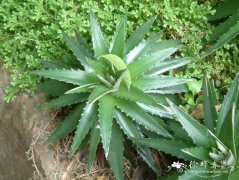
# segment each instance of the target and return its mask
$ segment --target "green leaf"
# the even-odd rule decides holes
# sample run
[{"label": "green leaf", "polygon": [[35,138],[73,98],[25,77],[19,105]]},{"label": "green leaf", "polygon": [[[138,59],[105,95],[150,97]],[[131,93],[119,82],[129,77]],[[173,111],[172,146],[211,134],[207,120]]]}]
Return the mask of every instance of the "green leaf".
[{"label": "green leaf", "polygon": [[98,122],[96,121],[94,125],[91,130],[90,136],[89,151],[88,168],[89,172],[90,171],[93,165],[96,155],[97,148],[100,141],[100,127]]},{"label": "green leaf", "polygon": [[175,136],[183,140],[190,142],[192,141],[190,137],[188,135],[186,131],[185,131],[180,123],[174,120],[170,120],[166,122],[168,123],[171,130],[173,131],[174,135]]},{"label": "green leaf", "polygon": [[220,37],[216,43],[205,52],[202,56],[203,58],[209,55],[215,51],[229,41],[239,34],[239,21],[234,25],[224,34]]},{"label": "green leaf", "polygon": [[164,49],[154,53],[146,56],[142,58],[136,60],[130,64],[129,63],[128,67],[131,77],[131,79],[134,79],[138,77],[143,75],[144,72],[146,72],[155,66],[162,61],[167,58],[176,51],[177,51],[178,47],[173,47],[165,49]]},{"label": "green leaf", "polygon": [[212,30],[212,34],[210,35],[209,40],[211,42],[216,40],[222,35],[227,32],[230,28],[231,27],[236,24],[236,23],[239,19],[239,8],[238,6],[238,10],[230,17],[222,23],[217,26],[217,27]]},{"label": "green leaf", "polygon": [[[235,115],[235,129],[239,129],[239,109],[237,109]],[[237,150],[239,153],[239,131],[236,131],[236,136],[235,134],[236,141],[235,139],[236,142]],[[238,105],[237,107],[239,107]]]},{"label": "green leaf", "polygon": [[231,172],[229,176],[229,180],[237,180],[239,177],[239,167],[236,167],[234,171]]},{"label": "green leaf", "polygon": [[192,147],[188,148],[182,149],[183,152],[202,161],[212,162],[212,160],[209,156],[210,151],[208,149],[201,147]]},{"label": "green leaf", "polygon": [[92,69],[87,60],[85,56],[84,50],[83,47],[78,44],[73,38],[69,36],[64,32],[63,31],[63,35],[67,43],[76,57],[77,57],[78,62],[79,61],[86,71],[91,72],[92,70]]},{"label": "green leaf", "polygon": [[168,173],[162,177],[160,178],[163,180],[179,180],[177,179],[181,176],[179,175],[182,175],[183,172],[174,171],[169,173]]},{"label": "green leaf", "polygon": [[118,56],[113,54],[105,54],[107,55],[100,56],[99,60],[100,59],[101,60],[105,60],[109,62],[116,67],[117,70],[123,70],[127,69],[127,67],[123,60]]},{"label": "green leaf", "polygon": [[150,96],[143,92],[143,91],[132,85],[130,88],[131,89],[127,89],[124,85],[121,85],[118,90],[119,91],[114,92],[113,94],[114,96],[122,98],[127,99],[134,101],[139,102],[150,105],[158,106],[158,103]]},{"label": "green leaf", "polygon": [[112,40],[110,46],[110,53],[118,56],[121,58],[125,57],[124,56],[125,43],[126,29],[126,20],[127,18],[125,17],[127,16],[123,17],[117,28],[115,32]]},{"label": "green leaf", "polygon": [[142,76],[134,81],[134,85],[138,87],[139,89],[146,90],[151,90],[153,89],[170,87],[179,85],[184,84],[193,80],[194,79],[175,78],[177,77],[161,76],[152,77],[146,76]]},{"label": "green leaf", "polygon": [[216,126],[216,135],[219,135],[223,122],[224,122],[227,115],[233,104],[234,103],[232,103],[238,93],[239,89],[239,74],[237,74],[224,100],[221,106],[220,111],[218,115],[218,118]]},{"label": "green leaf", "polygon": [[109,150],[111,137],[112,127],[113,116],[115,104],[115,101],[113,97],[108,95],[105,95],[99,99],[99,119],[100,125],[101,131],[100,129],[101,134],[101,138],[103,143],[103,146],[106,158],[108,157]]},{"label": "green leaf", "polygon": [[215,93],[214,88],[212,82],[209,81],[206,76],[204,78],[202,90],[203,90],[203,101],[204,119],[205,125],[210,131],[214,133],[215,131],[215,127],[217,118],[218,118],[216,109],[215,108],[215,99],[214,95]]},{"label": "green leaf", "polygon": [[[151,115],[151,118],[152,116],[154,120],[161,126],[169,132],[171,133],[171,131],[168,125],[168,124],[164,121],[169,119],[164,119],[164,120],[159,117],[156,115]],[[152,134],[154,133],[156,135],[157,134],[157,138],[159,136],[160,137],[162,137],[158,135],[158,134],[154,132],[149,130],[144,127],[143,128],[148,131]]]},{"label": "green leaf", "polygon": [[183,45],[181,41],[177,40],[162,40],[162,41],[155,43],[149,50],[148,48],[147,54],[150,54],[155,53],[162,50],[174,47],[181,48]]},{"label": "green leaf", "polygon": [[145,126],[145,128],[146,128],[159,134],[163,136],[171,138],[172,136],[154,119],[148,114],[144,111],[135,103],[131,101],[126,100],[117,98],[116,102],[116,106],[124,112],[139,124]]},{"label": "green leaf", "polygon": [[206,147],[206,148],[211,146],[212,144],[212,139],[207,129],[196,120],[186,113],[179,108],[172,104],[171,105],[171,106],[176,115],[177,119],[181,124],[196,145],[199,146]]},{"label": "green leaf", "polygon": [[168,100],[170,100],[170,102],[172,102],[176,105],[180,105],[182,100],[177,96],[179,95],[173,94],[159,94],[149,93],[149,95],[153,98],[159,103],[162,105],[167,106],[169,106]]},{"label": "green leaf", "polygon": [[224,158],[224,156],[221,152],[220,154],[218,153],[219,154],[211,152],[210,151],[209,156],[216,162],[223,162]]},{"label": "green leaf", "polygon": [[99,58],[98,57],[108,53],[108,50],[104,36],[99,24],[98,23],[93,13],[91,11],[90,16],[90,24],[91,28],[92,40],[95,58]]},{"label": "green leaf", "polygon": [[58,96],[62,95],[67,91],[75,87],[74,85],[68,83],[62,82],[55,80],[49,80],[45,81],[45,82],[38,85],[37,88],[39,91],[50,94],[54,96]]},{"label": "green leaf", "polygon": [[235,129],[235,122],[239,120],[235,120],[236,106],[235,102],[238,97],[239,94],[237,94],[234,98],[233,102],[230,102],[233,104],[230,110],[225,118],[224,122],[222,126],[219,134],[219,138],[227,148],[229,148],[233,153],[235,157],[237,157],[236,144],[236,133],[237,129]]},{"label": "green leaf", "polygon": [[111,89],[109,89],[101,85],[98,85],[94,90],[89,97],[89,101],[87,102],[90,104],[95,102],[101,98],[101,97],[105,96],[105,95],[110,93],[114,91]]},{"label": "green leaf", "polygon": [[239,110],[239,98],[237,98],[236,107],[237,110]]},{"label": "green leaf", "polygon": [[96,85],[97,84],[92,84],[94,83],[90,84],[89,84],[73,88],[74,89],[69,90],[66,92],[64,93],[66,94],[70,94],[80,93],[84,92],[82,93],[87,92],[91,92]]},{"label": "green leaf", "polygon": [[86,136],[90,129],[93,125],[97,118],[97,104],[95,103],[90,103],[92,104],[88,104],[85,108],[83,114],[82,114],[76,130],[75,135],[73,139],[72,145],[71,145],[69,153],[71,157],[72,156]]},{"label": "green leaf", "polygon": [[125,50],[125,54],[127,54],[140,43],[151,27],[156,18],[157,17],[152,17],[154,18],[151,18],[146,22],[137,28],[126,41]]},{"label": "green leaf", "polygon": [[108,61],[113,65],[115,66],[117,70],[126,70],[126,74],[124,78],[124,80],[128,88],[130,87],[131,83],[131,79],[130,74],[126,65],[123,60],[119,57],[115,55],[111,54],[107,54],[107,55],[102,56],[99,58],[107,61]]},{"label": "green leaf", "polygon": [[239,178],[231,179],[230,178],[230,173],[231,175],[230,169],[229,171],[224,173],[218,174],[218,176],[217,176],[212,180],[235,180]]},{"label": "green leaf", "polygon": [[80,104],[82,105],[79,105],[71,112],[69,114],[64,120],[64,121],[60,123],[56,129],[52,132],[45,143],[46,144],[50,144],[57,140],[58,140],[62,138],[76,129],[77,124],[80,118],[80,114],[82,114],[83,110],[84,104]]},{"label": "green leaf", "polygon": [[78,148],[79,151],[84,152],[85,151],[89,141],[90,137],[90,134],[89,131],[81,143]]},{"label": "green leaf", "polygon": [[193,96],[194,96],[201,91],[202,83],[203,82],[196,80],[192,80],[194,81],[191,81],[187,83],[189,90],[190,91],[191,91]]},{"label": "green leaf", "polygon": [[87,44],[81,36],[77,30],[74,30],[75,35],[77,43],[82,47],[81,49],[85,56],[91,59],[93,59],[93,53],[89,46]]},{"label": "green leaf", "polygon": [[[208,179],[207,177],[213,176],[217,175],[217,173],[213,173],[213,174],[208,173],[209,172],[215,170],[213,169],[208,166],[205,168],[203,165],[202,167],[199,163],[199,165],[193,165],[192,168],[189,169],[191,170],[185,171],[183,175],[179,176],[178,180],[204,180]],[[208,172],[206,173],[204,172]]]},{"label": "green leaf", "polygon": [[121,130],[115,121],[113,123],[112,129],[112,133],[110,146],[108,158],[108,161],[115,177],[116,179],[117,180],[123,180],[123,163],[124,145],[124,138]]},{"label": "green leaf", "polygon": [[[121,70],[123,71],[119,71],[116,73],[121,73],[119,76],[119,77],[116,81],[113,87],[114,91],[114,92],[118,91],[118,90],[120,87],[122,81],[125,77],[127,73],[127,70]],[[130,88],[129,86],[128,88]]]},{"label": "green leaf", "polygon": [[160,173],[159,170],[159,168],[154,159],[152,155],[152,153],[149,147],[143,145],[138,143],[139,144],[135,143],[136,144],[137,144],[136,148],[137,152],[141,157],[149,166],[151,168],[158,174]]},{"label": "green leaf", "polygon": [[153,115],[160,116],[160,117],[164,117],[168,118],[173,119],[173,114],[170,112],[165,108],[161,105],[159,104],[156,106],[148,105],[141,103],[137,103],[139,107],[140,107],[147,112]]},{"label": "green leaf", "polygon": [[93,69],[94,69],[95,73],[102,75],[104,75],[107,71],[107,67],[105,67],[103,63],[100,63],[100,61],[90,60],[88,60],[89,63]]},{"label": "green leaf", "polygon": [[216,13],[210,16],[208,16],[208,20],[211,21],[217,20],[223,18],[224,18],[231,15],[232,14],[237,10],[239,9],[239,1],[237,0],[227,0],[222,2],[215,8],[216,12]]},{"label": "green leaf", "polygon": [[57,108],[69,105],[74,104],[81,102],[86,101],[88,97],[88,94],[84,93],[80,93],[82,94],[69,94],[63,95],[57,98],[52,100],[49,102],[45,104],[40,105],[40,108],[48,109],[53,108]]},{"label": "green leaf", "polygon": [[188,92],[188,88],[186,84],[179,84],[181,85],[176,85],[174,86],[161,88],[149,90],[145,90],[144,92],[146,93],[161,94],[172,94],[184,92]]},{"label": "green leaf", "polygon": [[171,140],[160,138],[134,138],[133,141],[148,146],[152,148],[157,149],[171,155],[181,158],[185,160],[189,160],[189,161],[194,160],[196,159],[182,152],[181,149],[187,148],[191,146],[192,145],[185,142],[177,140]]},{"label": "green leaf", "polygon": [[[146,129],[147,128],[141,127],[140,126],[141,130],[139,128],[137,124],[135,124],[133,120],[129,117],[128,117],[123,113],[122,113],[118,110],[116,110],[115,114],[118,121],[121,127],[130,138],[137,137],[143,137],[143,136],[141,132],[142,129],[143,134],[149,135],[147,134],[151,133],[150,134],[154,133],[158,138],[159,136],[158,134]],[[154,118],[158,123],[159,124],[166,129],[169,130],[169,128],[167,124],[159,118]],[[149,133],[147,132],[148,130],[149,132]]]},{"label": "green leaf", "polygon": [[192,62],[196,60],[196,58],[192,57],[185,57],[183,58],[176,59],[174,60],[170,60],[162,62],[161,62],[154,67],[150,69],[150,70],[145,73],[147,75],[154,76],[159,75],[170,70],[175,69],[179,67],[183,66]]},{"label": "green leaf", "polygon": [[79,70],[59,70],[55,69],[57,70],[44,70],[34,71],[34,74],[48,78],[54,79],[56,80],[65,82],[70,83],[77,85],[84,85],[92,83],[98,83],[98,80],[95,74],[91,73],[89,73]]},{"label": "green leaf", "polygon": [[46,68],[51,69],[56,69],[69,68],[69,66],[60,64],[52,61],[45,61],[47,60],[43,61],[42,63]]},{"label": "green leaf", "polygon": [[[118,123],[123,130],[126,135],[130,138],[136,138],[143,137],[142,133],[140,131],[135,125],[133,121],[133,120],[126,116],[118,110],[115,110],[115,118],[116,118]],[[151,152],[149,148],[138,143],[136,143],[134,144],[138,147],[136,148],[138,152],[145,162],[156,172],[158,172],[158,168],[155,162],[153,156],[152,158]]]},{"label": "green leaf", "polygon": [[107,88],[112,88],[112,84],[110,83],[108,79],[105,79],[107,78],[103,76],[98,74],[97,76],[99,81],[104,84]]},{"label": "green leaf", "polygon": [[123,130],[126,135],[130,138],[143,137],[141,133],[139,131],[134,124],[133,120],[128,117],[118,110],[115,110],[114,113],[118,123]]},{"label": "green leaf", "polygon": [[153,36],[152,36],[145,41],[141,43],[138,45],[126,55],[126,59],[125,60],[126,64],[129,64],[140,57],[146,54],[147,50],[151,48],[152,45],[158,41],[162,33],[162,31],[160,31],[160,32],[156,34]]},{"label": "green leaf", "polygon": [[228,154],[228,149],[218,137],[210,131],[209,132],[216,142],[216,146],[213,146],[212,149],[216,149],[216,148],[220,150],[223,154]]}]

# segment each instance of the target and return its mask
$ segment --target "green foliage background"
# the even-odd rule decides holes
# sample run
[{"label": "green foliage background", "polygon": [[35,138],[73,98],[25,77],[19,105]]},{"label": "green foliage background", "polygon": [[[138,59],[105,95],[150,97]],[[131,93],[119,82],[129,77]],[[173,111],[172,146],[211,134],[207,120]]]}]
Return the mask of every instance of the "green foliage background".
[{"label": "green foliage background", "polygon": [[[3,61],[5,66],[11,72],[11,84],[6,90],[7,95],[6,100],[9,101],[15,98],[17,93],[21,91],[25,91],[33,94],[36,84],[40,79],[30,73],[31,70],[39,69],[43,69],[42,60],[62,61],[67,62],[75,59],[63,40],[62,31],[63,30],[70,34],[76,29],[89,41],[89,11],[92,10],[99,19],[107,36],[110,37],[113,33],[115,25],[119,22],[121,16],[126,13],[128,14],[128,33],[131,33],[133,29],[153,15],[157,15],[157,19],[152,31],[156,32],[160,29],[165,29],[165,37],[170,38],[181,39],[185,46],[181,53],[188,55],[199,55],[199,52],[202,48],[201,40],[207,36],[212,28],[207,22],[206,15],[212,13],[211,6],[217,2],[215,0],[203,2],[199,0],[124,0],[90,0],[86,1],[78,0],[73,0],[69,1],[63,0],[2,0],[0,7],[0,41],[1,45],[0,52],[0,57]],[[231,45],[227,45],[215,55],[210,57],[205,61],[191,65],[184,71],[188,77],[200,77],[204,69],[210,70],[211,75],[217,77],[220,75],[219,81],[224,80],[224,75],[230,78],[222,85],[226,85],[231,82],[230,77],[234,77],[235,65],[231,58],[237,57],[238,47],[236,43]],[[225,66],[230,70],[229,74],[220,72],[225,71]],[[230,48],[231,54],[226,53],[225,48]],[[210,62],[218,62],[217,66]]]},{"label": "green foliage background", "polygon": [[[221,95],[225,95],[225,94],[230,86],[234,77],[239,71],[239,48],[238,39],[234,40],[230,43],[225,44],[222,48],[216,51],[216,52],[205,59],[204,60],[189,64],[186,69],[185,69],[177,74],[180,76],[187,77],[195,77],[198,79],[202,79],[203,77],[203,72],[207,72],[210,78],[214,80],[215,84],[214,84],[217,88],[219,92]],[[220,99],[222,98],[221,96]]]}]

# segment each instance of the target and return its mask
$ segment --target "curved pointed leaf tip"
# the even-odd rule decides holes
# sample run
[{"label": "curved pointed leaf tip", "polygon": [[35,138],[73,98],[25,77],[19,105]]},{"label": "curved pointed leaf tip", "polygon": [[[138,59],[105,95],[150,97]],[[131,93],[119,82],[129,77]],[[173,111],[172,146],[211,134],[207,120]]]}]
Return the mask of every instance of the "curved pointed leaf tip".
[{"label": "curved pointed leaf tip", "polygon": [[108,50],[104,36],[99,24],[98,23],[92,11],[90,13],[90,24],[91,28],[92,40],[94,52],[96,58],[98,58],[98,57],[108,53]]},{"label": "curved pointed leaf tip", "polygon": [[126,23],[127,17],[125,17],[127,16],[123,17],[117,28],[115,32],[112,40],[110,46],[110,53],[118,56],[121,58],[125,57],[124,56],[125,46],[126,27]]},{"label": "curved pointed leaf tip", "polygon": [[111,54],[107,54],[107,55],[102,56],[101,55],[100,60],[104,60],[109,62],[115,67],[116,67],[117,70],[126,70],[126,75],[125,73],[124,81],[126,85],[128,88],[129,90],[131,83],[131,78],[130,73],[127,67],[127,66],[123,60],[119,57],[115,55]]}]

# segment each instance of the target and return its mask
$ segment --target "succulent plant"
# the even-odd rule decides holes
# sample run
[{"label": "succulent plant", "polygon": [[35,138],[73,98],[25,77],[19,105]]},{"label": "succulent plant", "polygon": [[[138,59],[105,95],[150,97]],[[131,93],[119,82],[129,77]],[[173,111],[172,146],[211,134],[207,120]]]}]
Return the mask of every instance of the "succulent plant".
[{"label": "succulent plant", "polygon": [[[202,125],[198,120],[194,119],[185,112],[171,103],[172,110],[177,118],[177,121],[169,122],[171,128],[174,133],[172,140],[165,140],[161,138],[141,139],[134,139],[134,141],[160,150],[188,161],[196,162],[192,168],[187,170],[184,174],[180,173],[173,174],[174,179],[217,179],[234,180],[239,179],[239,160],[238,156],[239,148],[239,133],[238,129],[239,125],[239,74],[237,74],[220,108],[219,112],[216,111],[215,104],[215,91],[212,82],[205,76],[203,84],[203,98],[204,120]],[[168,179],[172,178],[169,175]]]},{"label": "succulent plant", "polygon": [[[52,133],[47,140],[47,145],[64,137],[69,133],[75,131],[75,134],[69,152],[72,156],[76,150],[86,142],[89,142],[89,168],[90,170],[94,161],[97,148],[101,140],[105,155],[117,180],[123,179],[123,167],[124,143],[125,135],[128,139],[140,137],[144,137],[144,130],[151,131],[163,137],[170,139],[172,138],[168,126],[159,116],[168,118],[172,118],[172,115],[162,103],[163,97],[172,94],[187,91],[186,83],[192,80],[163,75],[166,71],[188,64],[196,59],[192,57],[188,57],[169,60],[170,56],[179,49],[182,45],[179,41],[173,40],[168,40],[160,41],[160,32],[144,40],[146,34],[155,20],[155,16],[137,28],[126,40],[126,17],[123,17],[115,32],[109,48],[99,25],[92,12],[90,15],[90,22],[92,37],[93,50],[83,39],[77,31],[74,38],[63,32],[66,41],[78,60],[78,64],[62,65],[45,62],[49,70],[44,70],[36,71],[35,74],[51,79],[46,81],[38,86],[39,90],[58,97],[47,103],[42,106],[44,108],[56,108],[71,105],[76,107]],[[154,160],[148,147],[133,142],[135,148],[141,157],[157,172],[158,168]]]}]

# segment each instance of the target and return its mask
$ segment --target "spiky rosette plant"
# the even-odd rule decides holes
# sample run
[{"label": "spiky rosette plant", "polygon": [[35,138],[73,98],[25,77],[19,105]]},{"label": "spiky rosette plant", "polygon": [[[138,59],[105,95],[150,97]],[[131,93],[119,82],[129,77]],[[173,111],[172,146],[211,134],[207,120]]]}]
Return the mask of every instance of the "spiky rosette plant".
[{"label": "spiky rosette plant", "polygon": [[[126,17],[122,18],[115,32],[109,47],[107,45],[100,27],[93,14],[91,12],[90,19],[90,23],[92,36],[93,52],[89,46],[77,32],[75,38],[71,37],[64,33],[63,34],[69,46],[77,58],[79,65],[57,65],[50,62],[45,63],[49,70],[35,71],[37,75],[52,79],[45,82],[39,86],[39,90],[59,97],[42,106],[45,108],[53,108],[71,105],[75,104],[79,104],[54,131],[47,140],[48,144],[62,138],[75,130],[75,135],[69,151],[71,156],[85,141],[89,141],[89,170],[92,166],[98,145],[101,140],[105,154],[117,180],[123,179],[123,170],[124,140],[126,135],[129,139],[144,136],[143,130],[153,131],[163,137],[168,138],[172,138],[168,130],[168,126],[156,115],[169,118],[173,116],[154,97],[158,94],[170,94],[181,92],[186,90],[186,83],[191,80],[161,75],[169,70],[182,66],[196,59],[189,57],[172,60],[167,59],[183,45],[180,42],[172,40],[164,41],[159,41],[161,32],[145,40],[142,40],[153,23],[156,18],[152,18],[135,30],[130,37],[126,40]],[[158,170],[149,148],[145,146],[133,142],[137,151],[144,160],[157,172]]]},{"label": "spiky rosette plant", "polygon": [[[174,132],[174,140],[163,140],[162,138],[142,139],[135,139],[135,142],[141,143],[160,150],[188,161],[195,162],[193,166],[184,169],[185,174],[180,173],[168,178],[181,179],[212,179],[219,180],[223,179],[228,180],[234,180],[239,179],[239,128],[239,74],[237,74],[220,108],[219,112],[216,111],[215,104],[215,91],[212,82],[205,77],[203,85],[203,97],[204,121],[202,124],[179,108],[172,104],[171,105],[173,111],[178,121],[179,122],[171,122],[171,128]],[[167,148],[169,147],[174,147],[171,149]]]}]

